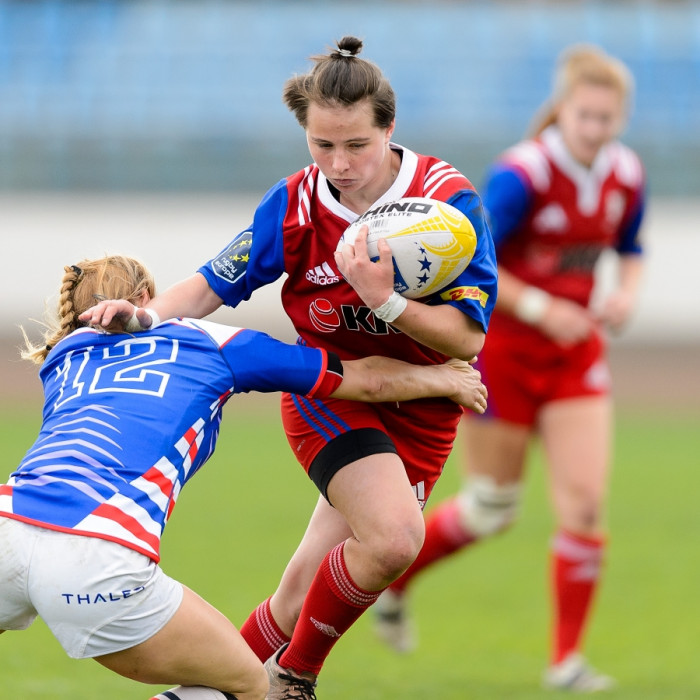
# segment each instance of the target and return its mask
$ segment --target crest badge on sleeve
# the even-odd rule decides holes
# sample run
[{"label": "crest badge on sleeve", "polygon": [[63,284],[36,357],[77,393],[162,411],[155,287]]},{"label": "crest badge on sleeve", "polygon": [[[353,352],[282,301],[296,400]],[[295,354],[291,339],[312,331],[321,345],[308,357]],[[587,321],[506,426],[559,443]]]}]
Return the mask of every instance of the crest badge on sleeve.
[{"label": "crest badge on sleeve", "polygon": [[250,256],[250,251],[252,243],[252,232],[247,230],[239,234],[225,250],[212,260],[212,268],[215,274],[222,279],[230,283],[235,283],[246,271]]}]

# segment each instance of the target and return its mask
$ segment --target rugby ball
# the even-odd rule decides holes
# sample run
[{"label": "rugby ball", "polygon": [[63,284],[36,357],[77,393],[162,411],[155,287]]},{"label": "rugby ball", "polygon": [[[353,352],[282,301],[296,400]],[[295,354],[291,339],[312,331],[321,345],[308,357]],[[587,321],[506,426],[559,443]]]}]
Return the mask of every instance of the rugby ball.
[{"label": "rugby ball", "polygon": [[468,217],[458,209],[444,202],[428,198],[406,197],[374,207],[363,214],[345,230],[338,244],[338,248],[347,243],[353,244],[361,226],[368,225],[368,253],[371,259],[378,260],[378,240],[384,237],[391,249],[394,268],[394,290],[403,296],[412,299],[427,297],[454,281],[466,268],[474,255],[477,241],[475,230]]}]

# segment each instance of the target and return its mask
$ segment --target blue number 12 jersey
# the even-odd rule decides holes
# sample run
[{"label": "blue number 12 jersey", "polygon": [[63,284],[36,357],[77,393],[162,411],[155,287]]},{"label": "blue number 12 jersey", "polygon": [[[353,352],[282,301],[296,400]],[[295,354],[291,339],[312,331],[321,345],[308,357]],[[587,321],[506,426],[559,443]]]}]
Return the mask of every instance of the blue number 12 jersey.
[{"label": "blue number 12 jersey", "polygon": [[285,391],[309,396],[326,397],[342,382],[342,366],[337,357],[321,349],[285,344],[261,332],[192,319],[174,319],[138,335],[105,334],[89,328],[80,328],[55,346],[40,370],[45,399],[40,435],[6,485],[0,485],[0,515],[47,528],[111,540],[158,560],[161,535],[183,485],[214,452],[224,403],[235,393]]}]

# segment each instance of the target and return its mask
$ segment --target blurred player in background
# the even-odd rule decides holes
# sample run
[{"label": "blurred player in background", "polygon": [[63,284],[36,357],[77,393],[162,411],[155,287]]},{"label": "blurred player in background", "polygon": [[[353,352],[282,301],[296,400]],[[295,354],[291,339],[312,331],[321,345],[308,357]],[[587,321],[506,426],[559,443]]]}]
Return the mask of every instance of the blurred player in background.
[{"label": "blurred player in background", "polygon": [[[548,687],[592,691],[609,688],[613,681],[591,669],[579,654],[606,547],[604,513],[609,470],[612,415],[605,329],[619,330],[630,315],[638,295],[642,264],[639,234],[645,201],[643,168],[637,156],[616,139],[625,125],[634,84],[625,65],[592,46],[575,46],[560,56],[552,97],[531,137],[509,149],[491,166],[483,192],[499,262],[499,295],[487,342],[477,364],[489,389],[489,411],[479,418],[464,417],[463,432],[468,475],[460,494],[436,507],[427,518],[426,544],[415,563],[379,600],[375,607],[377,632],[396,649],[406,652],[414,643],[404,595],[413,576],[435,561],[508,527],[516,517],[529,442],[536,433],[541,439],[549,469],[551,494],[557,529],[551,544],[551,578],[554,614],[551,662],[543,681]],[[619,253],[619,283],[598,310],[591,307],[595,263],[606,247]]]},{"label": "blurred player in background", "polygon": [[39,614],[71,658],[92,658],[119,674],[148,684],[185,684],[157,697],[170,700],[263,699],[269,689],[267,672],[231,622],[192,591],[163,573],[158,564],[161,535],[182,488],[214,452],[224,404],[233,394],[252,391],[291,391],[310,401],[328,398],[381,401],[448,395],[457,404],[483,411],[485,393],[477,372],[462,360],[422,367],[382,357],[343,361],[327,350],[284,344],[260,332],[189,319],[173,319],[142,333],[108,333],[86,326],[78,317],[99,298],[123,299],[129,307],[145,305],[155,293],[153,278],[143,265],[130,257],[111,256],[64,268],[57,319],[49,325],[40,348],[28,342],[23,356],[40,365],[45,397],[41,434],[6,484],[0,486],[0,631],[26,629]]},{"label": "blurred player in background", "polygon": [[[358,57],[363,42],[346,36],[326,55],[314,57],[312,71],[286,81],[283,99],[305,131],[313,164],[279,182],[265,196],[254,215],[253,224],[191,278],[176,284],[148,305],[163,318],[175,315],[205,316],[224,303],[233,306],[249,298],[253,291],[287,273],[281,300],[303,343],[334,350],[342,359],[381,354],[429,365],[453,357],[469,360],[481,351],[496,292],[496,267],[493,246],[477,193],[463,175],[441,159],[420,155],[391,142],[395,124],[395,94],[377,65]],[[240,630],[259,658],[267,660],[271,683],[270,698],[314,698],[317,675],[336,641],[417,556],[425,538],[422,509],[451,451],[462,412],[454,403],[442,399],[368,405],[336,400],[310,400],[289,393],[283,397],[283,421],[291,447],[321,493],[304,538],[289,563],[276,593],[259,605]],[[452,284],[422,302],[405,299],[393,291],[393,268],[387,243],[380,244],[380,260],[373,264],[366,252],[366,235],[335,253],[344,229],[369,208],[406,196],[425,196],[451,203],[470,218],[478,239],[471,264]],[[128,315],[130,311],[105,302],[94,310],[93,322],[109,324],[115,312]],[[142,310],[137,318],[150,323]]]}]

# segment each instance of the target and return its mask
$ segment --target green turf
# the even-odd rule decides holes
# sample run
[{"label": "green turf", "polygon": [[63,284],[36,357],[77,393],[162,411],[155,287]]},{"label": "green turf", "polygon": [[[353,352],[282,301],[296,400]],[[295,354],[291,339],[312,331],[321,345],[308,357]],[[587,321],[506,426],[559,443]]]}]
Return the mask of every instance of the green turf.
[{"label": "green turf", "polygon": [[[547,648],[546,547],[552,524],[539,453],[534,451],[520,524],[509,533],[424,573],[411,593],[422,645],[412,656],[396,657],[373,639],[369,617],[362,618],[334,649],[320,679],[318,698],[348,699],[529,700],[569,696],[541,691],[539,679]],[[698,493],[700,489],[698,417],[647,417],[635,414],[619,417],[610,513],[611,539],[606,576],[588,638],[588,654],[592,662],[616,677],[621,686],[606,696],[616,700],[682,700],[700,697],[700,668],[696,660],[700,638]],[[280,428],[274,402],[266,413],[244,401],[228,406],[217,455],[183,492],[163,541],[163,568],[202,594],[239,625],[253,606],[274,589],[282,569],[297,543],[316,498],[315,491],[293,459]],[[94,662],[69,660],[40,620],[27,632],[0,635],[0,699],[145,700],[153,689],[114,676]],[[0,410],[0,434],[8,473],[32,441],[38,426],[38,412]],[[431,500],[433,504],[456,488],[458,467],[455,455]]]}]

